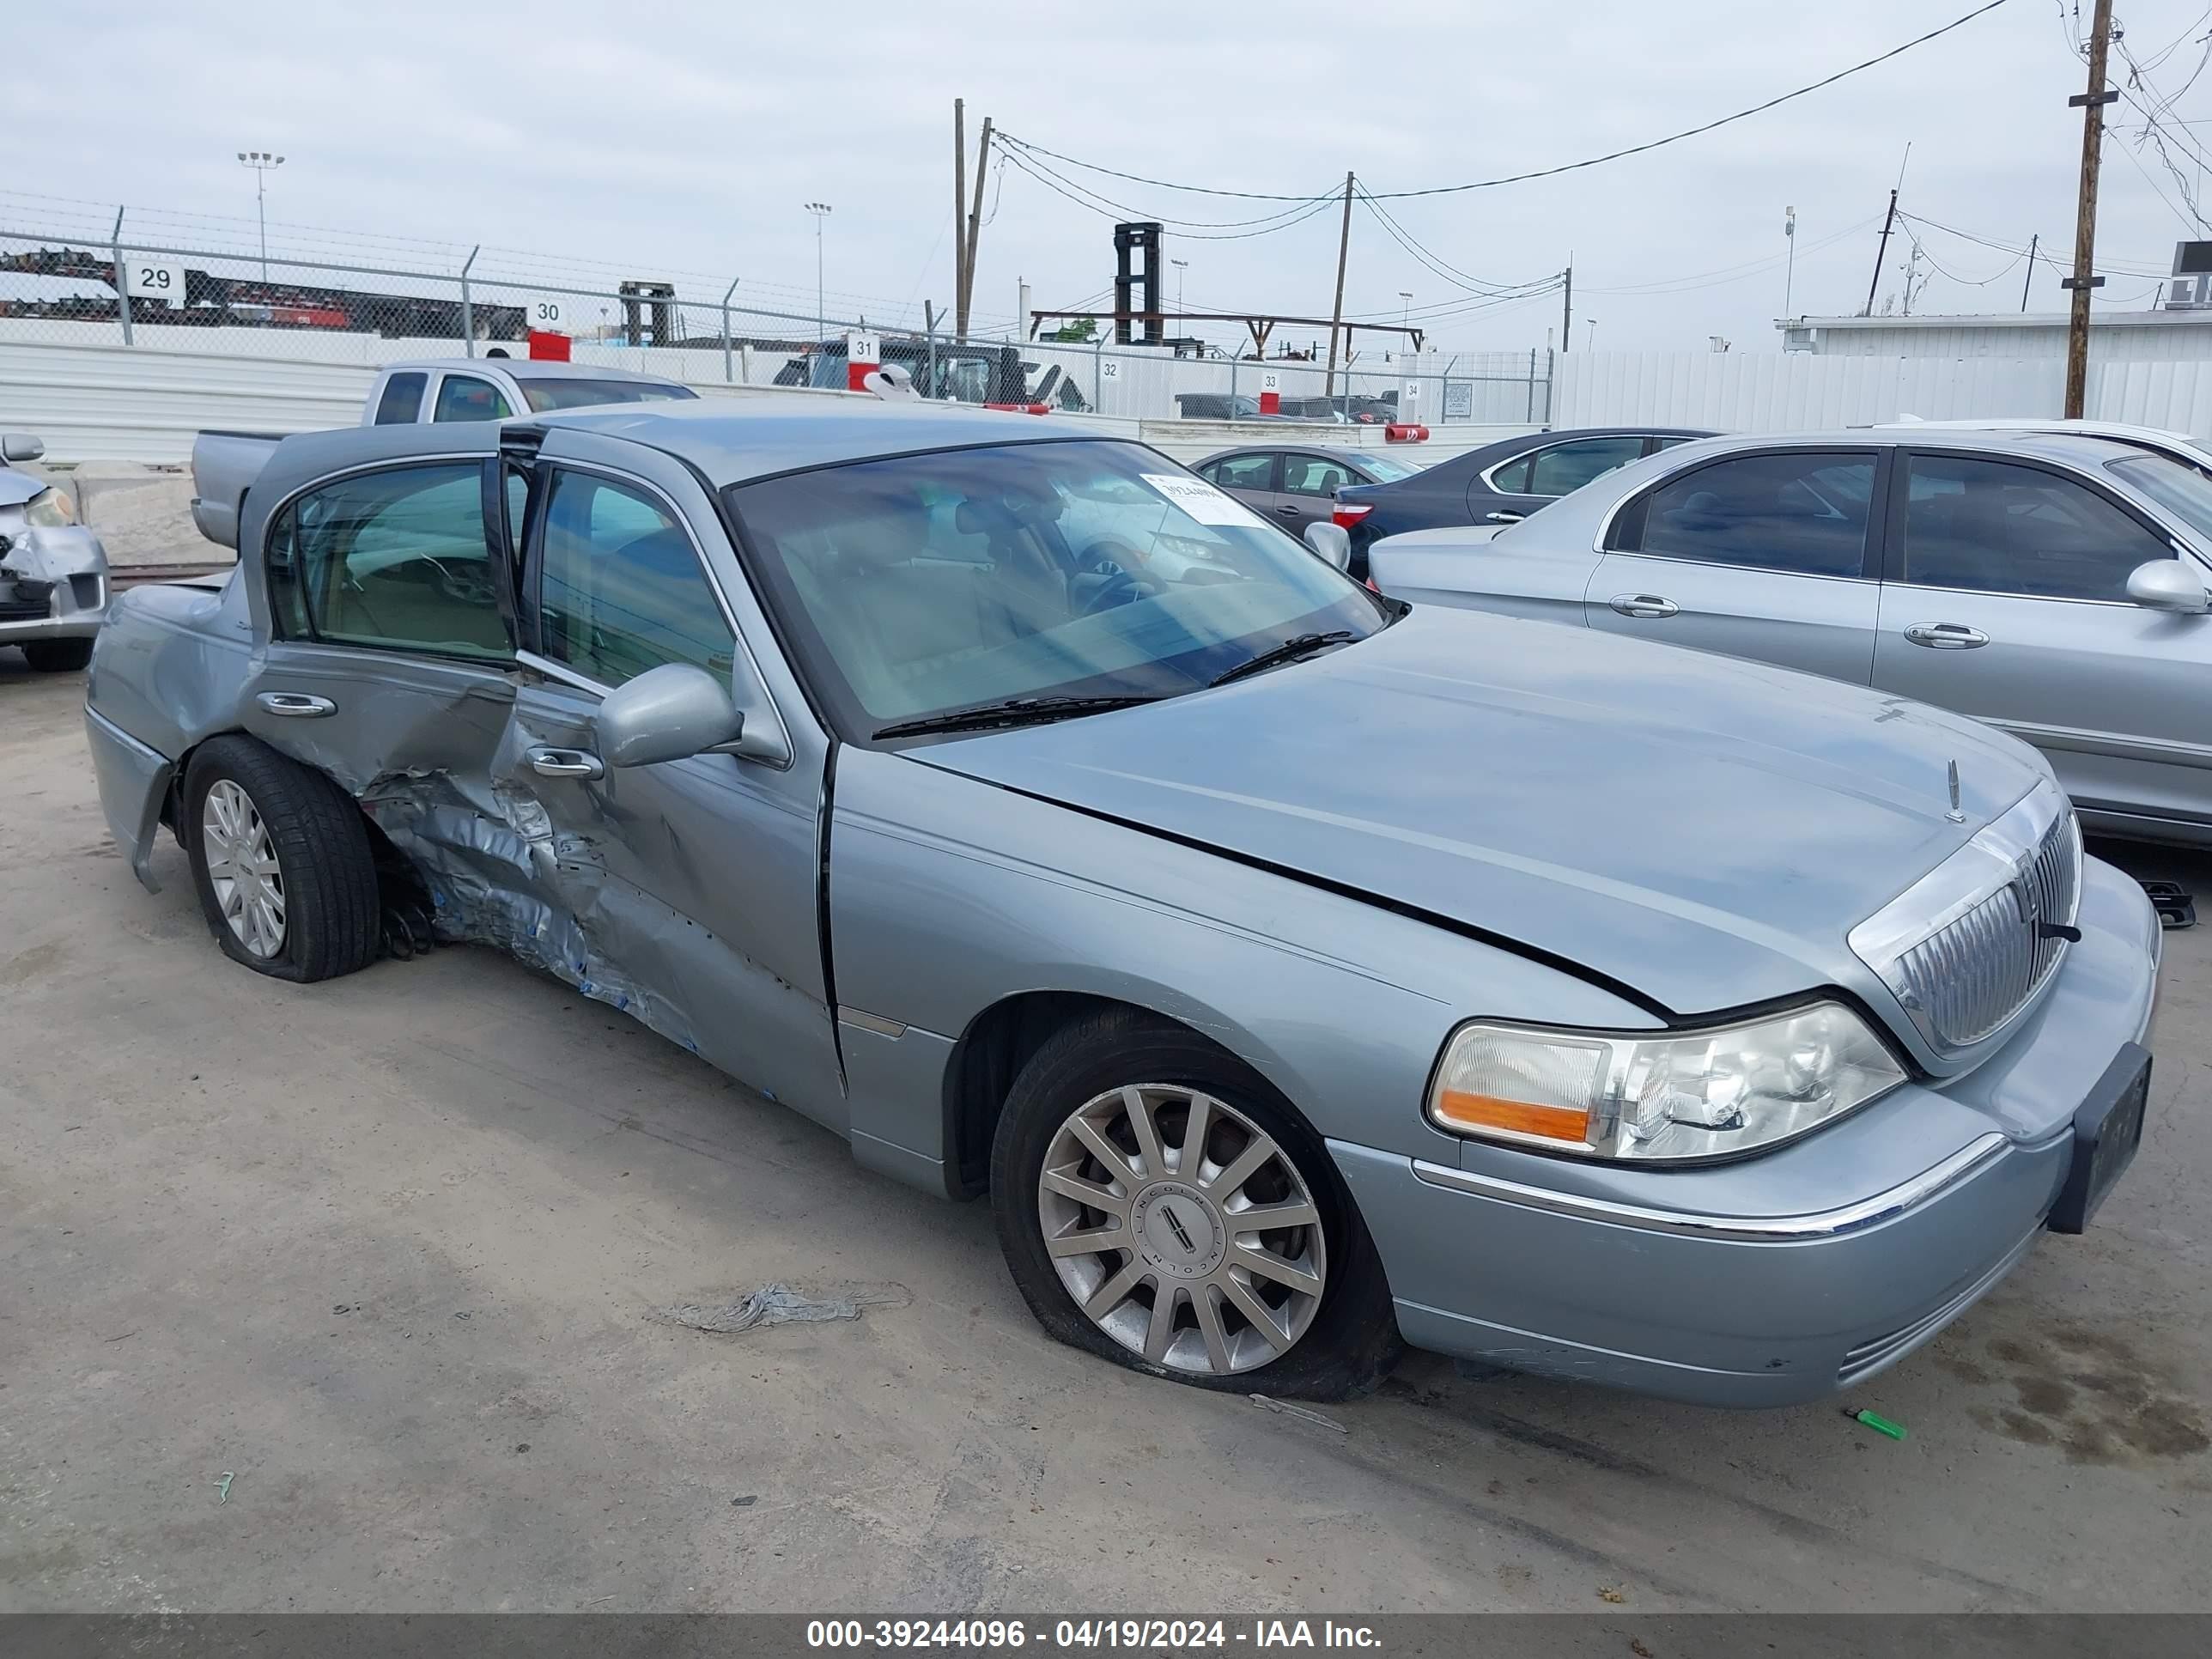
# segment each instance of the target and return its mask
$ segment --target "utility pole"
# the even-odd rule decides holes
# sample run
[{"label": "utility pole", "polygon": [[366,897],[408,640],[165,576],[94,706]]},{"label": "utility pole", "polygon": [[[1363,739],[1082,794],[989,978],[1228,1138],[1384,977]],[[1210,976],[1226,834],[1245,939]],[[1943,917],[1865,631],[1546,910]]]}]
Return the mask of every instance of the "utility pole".
[{"label": "utility pole", "polygon": [[2104,281],[2093,274],[2096,216],[2104,108],[2119,95],[2106,87],[2106,70],[2112,26],[2112,0],[2095,0],[2088,55],[2088,76],[2086,93],[2069,99],[2069,106],[2083,108],[2084,126],[2073,273],[2063,283],[2071,295],[2068,347],[2064,419],[2081,419],[2086,402],[2088,331],[2093,290]]},{"label": "utility pole", "polygon": [[1560,351],[1564,354],[1571,350],[1572,319],[1573,278],[1571,252],[1571,263],[1563,273],[1564,304]]},{"label": "utility pole", "polygon": [[964,137],[964,100],[956,98],[953,107],[955,210],[953,228],[955,235],[954,301],[957,337],[964,337],[966,319],[964,279],[968,264],[966,223],[966,173]]},{"label": "utility pole", "polygon": [[1896,213],[1899,191],[1893,188],[1890,194],[1888,207],[1881,238],[1866,303],[1861,313],[1863,317],[1871,317],[1881,274],[1886,258],[1887,246],[1891,235]]},{"label": "utility pole", "polygon": [[1343,299],[1348,251],[1349,226],[1354,186],[1354,174],[1348,170],[1344,192],[1340,248],[1324,391],[1324,397],[1333,397],[1337,359],[1339,330],[1341,323]]},{"label": "utility pole", "polygon": [[969,202],[963,265],[960,275],[957,303],[956,331],[957,339],[965,342],[969,327],[978,245],[983,210],[986,177],[993,131],[993,118],[986,116],[981,131],[972,198]]},{"label": "utility pole", "polygon": [[2027,273],[2024,281],[2021,310],[2023,314],[2027,311],[2032,286],[2039,237],[2039,234],[2032,234],[2030,248],[2027,258]]}]

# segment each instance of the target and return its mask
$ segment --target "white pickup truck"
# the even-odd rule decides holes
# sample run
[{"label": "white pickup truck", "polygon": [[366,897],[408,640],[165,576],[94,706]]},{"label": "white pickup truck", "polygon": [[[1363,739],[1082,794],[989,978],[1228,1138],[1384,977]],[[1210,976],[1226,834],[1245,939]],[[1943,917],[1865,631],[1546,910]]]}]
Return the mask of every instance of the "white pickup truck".
[{"label": "white pickup truck", "polygon": [[[541,413],[583,406],[696,398],[697,393],[679,383],[626,370],[558,362],[502,358],[459,358],[396,362],[386,367],[368,390],[360,425],[504,420],[521,412]],[[284,433],[204,430],[196,438],[192,455],[194,522],[203,535],[221,545],[236,548],[240,505]]]}]

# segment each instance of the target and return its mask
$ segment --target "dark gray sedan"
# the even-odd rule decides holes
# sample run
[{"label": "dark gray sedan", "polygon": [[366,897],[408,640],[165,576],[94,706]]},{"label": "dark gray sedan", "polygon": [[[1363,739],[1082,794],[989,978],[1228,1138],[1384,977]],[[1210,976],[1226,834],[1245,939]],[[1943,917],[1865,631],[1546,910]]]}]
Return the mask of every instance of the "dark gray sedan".
[{"label": "dark gray sedan", "polygon": [[1194,471],[1220,489],[1297,533],[1310,523],[1332,520],[1337,489],[1350,485],[1388,485],[1410,479],[1422,470],[1417,464],[1392,454],[1307,445],[1246,446],[1222,452],[1195,465]]},{"label": "dark gray sedan", "polygon": [[1695,438],[1717,435],[1699,429],[1623,427],[1528,434],[1504,440],[1422,469],[1412,477],[1346,486],[1338,499],[1334,519],[1352,535],[1352,574],[1365,580],[1367,550],[1379,538],[1410,531],[1464,526],[1496,526],[1517,522],[1552,501],[1632,461]]}]

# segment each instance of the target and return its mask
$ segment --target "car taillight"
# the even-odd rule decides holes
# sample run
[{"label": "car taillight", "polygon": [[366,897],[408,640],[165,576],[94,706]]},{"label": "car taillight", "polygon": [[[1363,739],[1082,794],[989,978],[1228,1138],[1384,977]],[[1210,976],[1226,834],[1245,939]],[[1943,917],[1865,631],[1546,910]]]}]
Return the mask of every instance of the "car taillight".
[{"label": "car taillight", "polygon": [[1346,502],[1339,501],[1333,505],[1332,522],[1338,526],[1350,531],[1374,510],[1370,503]]}]

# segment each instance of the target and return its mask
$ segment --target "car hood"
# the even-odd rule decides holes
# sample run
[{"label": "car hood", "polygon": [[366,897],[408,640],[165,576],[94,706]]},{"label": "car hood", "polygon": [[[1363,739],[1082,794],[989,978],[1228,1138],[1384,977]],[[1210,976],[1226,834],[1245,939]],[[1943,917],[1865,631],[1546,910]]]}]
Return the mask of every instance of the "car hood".
[{"label": "car hood", "polygon": [[46,480],[9,466],[0,465],[0,507],[20,505],[27,501],[47,487]]},{"label": "car hood", "polygon": [[[1846,933],[2027,793],[2044,771],[2032,750],[1966,719],[1855,686],[1570,627],[1441,607],[1420,607],[1370,640],[1232,685],[1127,710],[911,750],[914,759],[1369,896],[1563,959],[1678,1016],[1711,1012],[1835,983],[1881,1000],[1880,987],[1847,948]],[[1963,823],[1949,818],[1948,767],[1957,762]]]}]

